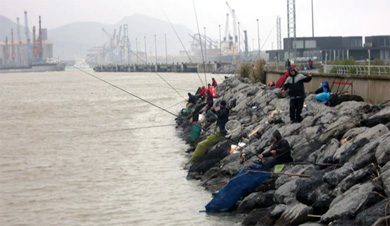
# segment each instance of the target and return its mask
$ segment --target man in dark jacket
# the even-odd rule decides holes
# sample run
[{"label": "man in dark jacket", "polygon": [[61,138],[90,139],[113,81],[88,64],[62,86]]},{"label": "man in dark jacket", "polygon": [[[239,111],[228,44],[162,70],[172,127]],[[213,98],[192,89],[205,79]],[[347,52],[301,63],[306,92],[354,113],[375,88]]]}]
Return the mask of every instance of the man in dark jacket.
[{"label": "man in dark jacket", "polygon": [[269,151],[262,153],[257,156],[261,159],[265,157],[273,156],[273,158],[272,159],[267,161],[263,164],[263,168],[269,170],[271,170],[275,165],[289,162],[293,161],[293,160],[291,156],[291,151],[290,146],[287,140],[283,139],[279,131],[277,130],[273,132],[273,137],[274,143]]},{"label": "man in dark jacket", "polygon": [[225,126],[228,121],[229,115],[229,111],[226,107],[226,101],[222,100],[220,104],[220,109],[217,111],[213,109],[212,110],[218,117],[217,121],[217,125],[219,128],[220,132],[222,132],[225,136],[227,132]]},{"label": "man in dark jacket", "polygon": [[284,85],[282,89],[282,93],[284,93],[288,88],[288,93],[290,97],[290,117],[291,123],[301,122],[302,120],[301,114],[304,102],[305,96],[304,82],[310,82],[312,78],[312,75],[309,71],[308,76],[306,76],[298,73],[296,69],[290,66],[289,71],[289,76],[286,80]]}]

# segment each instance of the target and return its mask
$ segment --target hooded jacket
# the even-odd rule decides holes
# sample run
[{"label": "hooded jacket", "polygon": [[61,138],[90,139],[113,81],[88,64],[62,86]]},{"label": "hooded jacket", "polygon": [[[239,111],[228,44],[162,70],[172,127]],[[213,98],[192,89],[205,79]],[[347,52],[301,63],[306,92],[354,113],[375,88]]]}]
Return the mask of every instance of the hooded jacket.
[{"label": "hooded jacket", "polygon": [[[303,75],[298,73],[295,68],[290,67],[289,70],[289,77],[287,78],[283,87],[284,91],[288,89],[288,93],[291,99],[304,98],[305,96],[304,82],[306,82],[306,83],[311,81],[311,77]],[[295,71],[295,75],[291,75],[291,70],[293,70]]]},{"label": "hooded jacket", "polygon": [[[273,135],[277,140],[272,146],[270,150],[262,154],[265,157],[273,156],[274,159],[281,163],[290,162],[292,161],[291,154],[291,149],[289,145],[288,141],[283,138],[278,130],[274,131]],[[270,152],[271,150],[275,150],[276,152],[276,154],[272,155]]]},{"label": "hooded jacket", "polygon": [[217,121],[217,125],[219,128],[221,133],[226,134],[227,132],[225,128],[225,126],[229,119],[229,110],[225,107],[222,108],[219,108],[221,109],[217,111],[213,110],[211,111],[214,112],[218,117]]}]

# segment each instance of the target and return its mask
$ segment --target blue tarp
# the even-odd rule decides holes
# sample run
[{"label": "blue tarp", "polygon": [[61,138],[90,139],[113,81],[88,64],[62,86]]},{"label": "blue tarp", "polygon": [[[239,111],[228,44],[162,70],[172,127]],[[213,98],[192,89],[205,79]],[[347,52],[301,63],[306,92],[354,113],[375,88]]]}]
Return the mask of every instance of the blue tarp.
[{"label": "blue tarp", "polygon": [[257,171],[267,171],[262,169],[261,165],[257,165],[249,168],[241,170],[238,174],[231,178],[228,184],[216,194],[212,200],[205,206],[207,212],[223,212],[231,210],[233,208],[237,201],[257,187],[261,185],[271,174],[265,173],[251,172],[252,170]]}]

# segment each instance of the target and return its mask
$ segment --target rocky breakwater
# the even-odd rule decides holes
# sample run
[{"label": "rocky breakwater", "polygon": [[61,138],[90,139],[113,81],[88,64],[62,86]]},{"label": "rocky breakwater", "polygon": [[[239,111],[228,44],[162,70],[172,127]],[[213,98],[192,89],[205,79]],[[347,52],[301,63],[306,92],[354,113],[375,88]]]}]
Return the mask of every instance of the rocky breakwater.
[{"label": "rocky breakwater", "polygon": [[[222,139],[208,150],[206,154],[193,163],[188,164],[188,179],[200,180],[202,186],[213,194],[222,189],[229,179],[246,167],[258,164],[257,154],[269,147],[272,142],[271,138],[274,131],[279,130],[282,135],[291,144],[293,161],[284,168],[283,173],[298,174],[307,174],[309,178],[281,175],[271,175],[264,183],[237,202],[234,209],[237,213],[246,215],[242,225],[325,225],[331,223],[335,225],[384,225],[386,220],[390,221],[390,107],[373,105],[363,102],[344,102],[334,108],[315,101],[313,94],[307,96],[302,114],[304,120],[300,123],[291,124],[289,117],[289,98],[278,98],[278,90],[272,90],[259,83],[251,84],[245,79],[230,77],[220,84],[219,95],[224,97],[230,110],[230,120],[238,120],[242,127],[240,136]],[[199,141],[203,140],[215,131],[215,124],[203,125],[201,136],[194,142],[190,142],[189,137],[192,116],[190,115],[177,117],[180,136],[192,146],[187,150],[189,157]],[[230,154],[231,144],[240,141],[246,143],[244,162],[240,160],[240,154]],[[215,99],[216,106],[222,98]],[[257,131],[255,135],[249,136],[253,131]]]}]

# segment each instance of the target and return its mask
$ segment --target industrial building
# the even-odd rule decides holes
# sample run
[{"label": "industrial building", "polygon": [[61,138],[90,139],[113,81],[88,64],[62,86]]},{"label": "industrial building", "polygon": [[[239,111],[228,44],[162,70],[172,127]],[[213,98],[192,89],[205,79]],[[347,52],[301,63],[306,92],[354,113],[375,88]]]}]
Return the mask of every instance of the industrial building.
[{"label": "industrial building", "polygon": [[23,41],[22,38],[19,22],[19,18],[17,18],[17,26],[9,31],[9,35],[5,38],[4,42],[0,42],[0,68],[18,68],[29,67],[34,64],[38,64],[53,63],[53,53],[53,47],[52,43],[48,41],[47,29],[41,27],[41,16],[39,16],[39,25],[37,28],[33,25],[32,33],[32,37],[30,36],[30,32],[28,24],[27,11],[24,12],[25,16],[25,38]]},{"label": "industrial building", "polygon": [[304,37],[288,38],[284,38],[283,43],[283,49],[266,51],[269,55],[269,61],[285,61],[288,59],[295,59],[296,62],[307,62],[310,58],[314,61],[323,61],[342,60],[346,59],[365,60],[369,58],[373,60],[378,59],[386,61],[390,61],[390,36],[369,36],[365,37],[365,42],[363,43],[363,36],[355,36],[345,37],[337,36],[335,37]]}]

